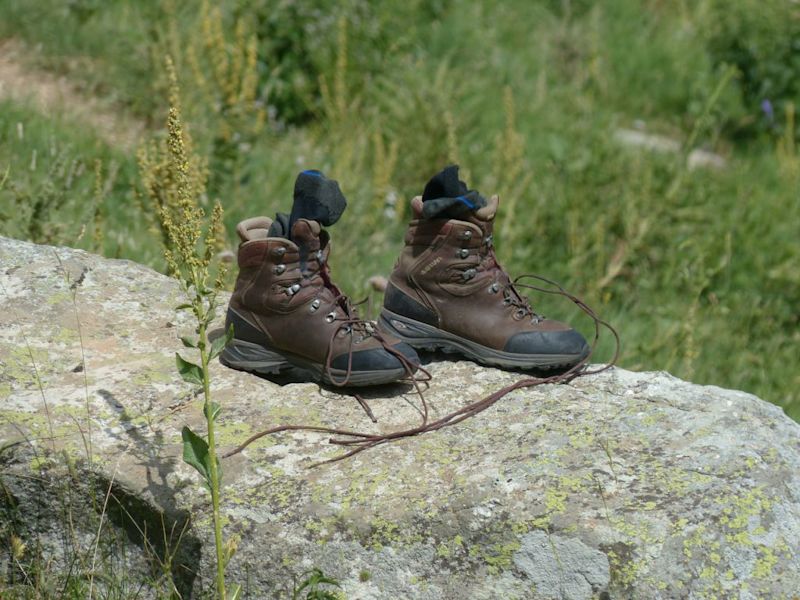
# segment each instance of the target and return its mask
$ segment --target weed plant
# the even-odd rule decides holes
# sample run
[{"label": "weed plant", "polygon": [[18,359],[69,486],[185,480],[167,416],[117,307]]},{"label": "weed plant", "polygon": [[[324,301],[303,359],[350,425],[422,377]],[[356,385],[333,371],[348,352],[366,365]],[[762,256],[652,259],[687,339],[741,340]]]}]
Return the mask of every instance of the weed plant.
[{"label": "weed plant", "polygon": [[[211,398],[209,365],[222,351],[234,333],[232,329],[212,342],[209,338],[210,325],[216,317],[217,299],[223,283],[222,272],[213,283],[212,259],[217,251],[223,212],[221,204],[215,201],[209,220],[202,205],[205,195],[206,176],[202,162],[191,155],[183,132],[177,80],[171,59],[166,59],[170,78],[170,105],[167,126],[168,137],[161,146],[156,145],[149,154],[145,151],[140,157],[143,181],[159,226],[169,273],[179,281],[188,301],[175,309],[191,311],[196,322],[196,337],[181,337],[183,345],[199,354],[199,364],[186,360],[179,352],[175,355],[178,372],[187,383],[202,387],[207,431],[204,437],[185,426],[182,431],[184,461],[198,471],[211,496],[215,547],[216,593],[219,600],[226,600],[228,596],[225,581],[225,569],[236,546],[223,540],[220,501],[222,471],[216,449],[215,424],[222,407]],[[237,585],[231,587],[230,600],[238,599],[241,588]]]}]

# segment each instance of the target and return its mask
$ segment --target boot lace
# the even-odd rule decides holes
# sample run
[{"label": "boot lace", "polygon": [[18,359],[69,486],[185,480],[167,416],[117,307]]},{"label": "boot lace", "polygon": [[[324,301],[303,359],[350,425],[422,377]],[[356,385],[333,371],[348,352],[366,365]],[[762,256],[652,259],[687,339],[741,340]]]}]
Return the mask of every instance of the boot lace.
[{"label": "boot lace", "polygon": [[[345,459],[368,449],[400,439],[424,434],[457,424],[484,411],[512,392],[520,389],[547,384],[568,384],[578,377],[602,372],[612,368],[617,363],[620,347],[620,338],[614,327],[602,319],[578,297],[570,293],[553,281],[537,275],[523,275],[515,280],[513,285],[566,297],[592,319],[595,331],[590,353],[582,360],[566,371],[555,375],[540,377],[532,376],[521,379],[461,408],[433,421],[429,421],[428,405],[418,379],[411,378],[421,402],[421,423],[417,426],[386,433],[372,433],[326,427],[306,425],[282,425],[254,434],[237,447],[222,456],[227,458],[240,452],[253,442],[265,436],[287,431],[303,431],[330,434],[329,443],[350,449],[336,457],[310,465],[312,467]],[[615,349],[610,361],[593,369],[587,368],[597,346],[602,328],[610,332],[615,342]],[[363,399],[356,394],[356,398],[372,421],[378,421]],[[527,277],[548,284],[548,288],[519,282]],[[430,373],[423,371],[427,377],[424,382],[430,380]],[[499,269],[495,259],[491,257]]]},{"label": "boot lace", "polygon": [[[514,317],[519,320],[529,316],[533,322],[537,323],[545,319],[544,315],[536,313],[530,303],[529,299],[518,291],[516,284],[517,280],[512,281],[506,270],[500,265],[495,252],[493,241],[493,235],[490,230],[483,238],[478,253],[479,262],[477,266],[466,269],[465,274],[471,271],[477,272],[487,272],[493,275],[493,281],[489,288],[490,293],[502,293],[504,305],[514,307]],[[471,279],[475,275],[465,275],[464,280]]]},{"label": "boot lace", "polygon": [[[355,303],[333,283],[324,251],[320,249],[313,256],[313,260],[306,260],[302,269],[303,285],[315,285],[321,280],[322,285],[316,299],[327,290],[332,296],[333,310],[326,315],[326,321],[339,323],[331,335],[326,353],[325,367],[328,378],[332,384],[341,387],[345,386],[350,382],[353,369],[353,353],[357,350],[356,346],[371,338],[377,340],[386,351],[397,358],[406,372],[406,376],[414,382],[423,381],[430,377],[426,370],[421,370],[421,380],[415,377],[414,372],[418,367],[410,362],[406,356],[391,346],[380,334],[374,322],[360,318],[357,305],[362,303]],[[334,345],[341,332],[349,337],[347,369],[343,378],[337,379],[333,372],[332,362]],[[372,419],[371,411],[359,394],[353,394]]]}]

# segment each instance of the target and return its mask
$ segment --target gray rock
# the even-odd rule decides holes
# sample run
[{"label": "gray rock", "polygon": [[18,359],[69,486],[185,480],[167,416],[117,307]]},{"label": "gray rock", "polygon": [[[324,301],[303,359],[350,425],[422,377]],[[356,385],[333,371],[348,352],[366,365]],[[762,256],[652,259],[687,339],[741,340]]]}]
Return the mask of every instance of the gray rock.
[{"label": "gray rock", "polygon": [[[341,452],[323,435],[295,431],[261,439],[223,463],[225,535],[240,540],[228,573],[253,598],[274,597],[291,587],[292,579],[313,566],[340,580],[348,598],[619,598],[792,597],[800,587],[800,428],[776,407],[749,394],[687,383],[664,373],[637,373],[616,369],[567,384],[517,390],[485,412],[454,427],[376,448],[341,462],[308,468]],[[177,283],[138,264],[0,238],[0,529],[14,529],[32,547],[39,542],[52,570],[66,569],[76,547],[91,559],[99,523],[121,553],[130,580],[155,572],[171,572],[185,598],[208,587],[212,549],[208,493],[200,487],[196,473],[181,461],[180,429],[184,424],[202,432],[201,399],[175,373],[174,352],[183,350],[177,336],[192,333],[191,321],[171,309],[182,301]],[[230,450],[256,431],[284,423],[308,423],[370,431],[387,431],[419,422],[418,400],[407,385],[364,392],[379,422],[374,425],[353,398],[309,383],[280,384],[214,365],[213,396],[223,407],[218,436],[223,450]],[[430,363],[433,380],[426,394],[433,415],[442,415],[524,376],[455,360]],[[19,576],[6,551],[0,559],[2,577]],[[69,515],[70,542],[64,542],[65,515]]]},{"label": "gray rock", "polygon": [[[682,146],[680,141],[672,138],[635,129],[616,129],[613,134],[613,138],[621,145],[632,148],[641,148],[658,153],[675,154],[681,152]],[[704,168],[720,170],[726,168],[727,162],[724,157],[711,151],[695,148],[690,151],[686,158],[687,168],[693,170],[700,168]]]},{"label": "gray rock", "polygon": [[588,547],[577,539],[564,538],[541,531],[534,531],[522,536],[519,549],[513,556],[514,565],[534,583],[536,592],[547,598],[563,598],[567,600],[586,600],[592,598],[598,591],[606,590],[610,580],[610,570],[607,556],[598,550]]}]

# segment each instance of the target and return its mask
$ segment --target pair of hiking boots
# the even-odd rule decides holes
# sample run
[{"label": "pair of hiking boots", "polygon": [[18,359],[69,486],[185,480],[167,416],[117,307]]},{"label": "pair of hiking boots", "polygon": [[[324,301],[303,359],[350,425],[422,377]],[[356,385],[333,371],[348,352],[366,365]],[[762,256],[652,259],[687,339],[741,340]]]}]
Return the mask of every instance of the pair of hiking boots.
[{"label": "pair of hiking boots", "polygon": [[586,357],[590,350],[583,336],[569,326],[537,315],[496,260],[492,242],[493,222],[498,209],[498,196],[486,199],[458,179],[458,166],[449,166],[429,181],[422,196],[412,199],[413,218],[405,235],[405,245],[389,279],[378,324],[361,319],[349,300],[332,281],[328,265],[331,243],[325,227],[336,222],[347,205],[337,183],[316,171],[303,171],[297,178],[291,215],[278,214],[275,221],[262,216],[242,221],[236,229],[241,241],[238,251],[239,273],[227,313],[226,328],[232,325],[235,335],[220,357],[225,366],[262,374],[274,374],[294,366],[307,370],[316,381],[339,386],[362,386],[388,383],[413,374],[420,364],[416,350],[439,350],[458,353],[482,364],[511,368],[544,370],[571,367]]}]

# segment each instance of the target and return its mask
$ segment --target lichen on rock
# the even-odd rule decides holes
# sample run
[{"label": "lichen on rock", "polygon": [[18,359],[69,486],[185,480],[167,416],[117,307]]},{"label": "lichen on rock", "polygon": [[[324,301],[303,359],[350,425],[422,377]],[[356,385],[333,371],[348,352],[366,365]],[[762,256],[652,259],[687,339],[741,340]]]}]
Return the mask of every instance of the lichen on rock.
[{"label": "lichen on rock", "polygon": [[[262,439],[223,462],[225,531],[239,536],[238,550],[229,568],[231,581],[247,581],[254,598],[278,594],[294,576],[315,565],[341,581],[349,598],[558,598],[791,597],[800,587],[800,428],[777,408],[749,394],[683,382],[665,373],[634,373],[617,368],[600,375],[516,391],[486,411],[458,425],[375,448],[344,461],[309,468],[342,452],[319,433],[289,432]],[[181,426],[203,427],[199,401],[174,370],[174,353],[192,324],[172,310],[179,300],[177,283],[138,264],[0,238],[0,439],[2,470],[18,475],[57,478],[64,451],[70,458],[73,470],[116,485],[137,508],[138,518],[190,523],[184,567],[202,574],[209,559],[201,546],[211,540],[208,495],[198,491],[196,474],[181,461]],[[396,385],[366,392],[379,423],[373,424],[352,397],[305,382],[281,385],[217,365],[212,368],[214,395],[223,407],[219,432],[223,451],[232,449],[255,432],[280,424],[308,423],[383,432],[419,422],[417,401],[410,386]],[[426,393],[433,415],[441,415],[524,376],[459,361],[436,360],[428,365],[434,377]],[[200,575],[183,583],[196,593],[206,584]],[[34,489],[18,486],[19,503]]]}]

